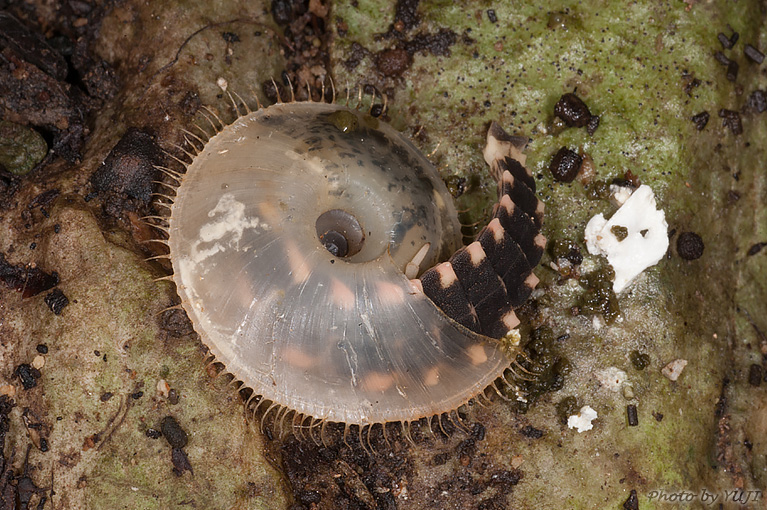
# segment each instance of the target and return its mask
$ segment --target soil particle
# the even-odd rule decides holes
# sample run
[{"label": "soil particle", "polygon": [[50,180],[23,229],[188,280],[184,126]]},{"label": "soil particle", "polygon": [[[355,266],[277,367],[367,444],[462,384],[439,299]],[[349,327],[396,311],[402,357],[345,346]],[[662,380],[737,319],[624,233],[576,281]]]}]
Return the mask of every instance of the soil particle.
[{"label": "soil particle", "polygon": [[399,32],[408,31],[416,27],[420,22],[420,17],[418,14],[418,8],[420,0],[398,0],[395,11],[395,15],[394,22],[390,28],[389,33],[394,31]]},{"label": "soil particle", "polygon": [[47,273],[38,268],[20,265],[16,266],[9,264],[5,258],[4,254],[0,253],[0,280],[4,282],[9,288],[12,288],[22,293],[22,298],[28,298],[55,287],[59,282],[58,274],[55,272]]},{"label": "soil particle", "polygon": [[350,72],[354,70],[370,52],[363,46],[357,42],[353,42],[351,46],[349,56],[343,63],[344,67]]},{"label": "soil particle", "polygon": [[36,347],[36,351],[41,354],[46,354],[50,351],[49,350],[46,344],[38,344]]},{"label": "soil particle", "polygon": [[746,110],[757,113],[762,113],[767,111],[767,94],[765,91],[757,89],[750,94],[747,100],[746,105]]},{"label": "soil particle", "polygon": [[173,466],[173,473],[177,476],[181,477],[186,470],[193,474],[193,470],[190,462],[186,453],[180,448],[173,448],[171,454],[171,458]]},{"label": "soil particle", "polygon": [[530,425],[528,425],[521,429],[520,433],[524,436],[533,439],[537,439],[541,438],[544,434],[543,430],[538,429]]},{"label": "soil particle", "polygon": [[750,44],[746,44],[744,48],[744,55],[752,61],[758,64],[762,64],[764,60],[764,54]]},{"label": "soil particle", "polygon": [[56,288],[45,296],[44,300],[46,304],[52,312],[56,315],[60,315],[64,307],[65,307],[69,304],[69,300],[64,293],[60,289]]},{"label": "soil particle", "polygon": [[704,129],[708,122],[710,117],[709,113],[707,111],[703,111],[691,117],[691,119],[695,126],[698,131],[700,131]]},{"label": "soil particle", "polygon": [[186,313],[183,309],[170,309],[163,312],[161,316],[161,327],[171,335],[175,337],[182,337],[193,333],[194,331],[193,327]]},{"label": "soil particle", "polygon": [[388,77],[396,77],[400,76],[409,68],[412,63],[412,57],[405,49],[389,49],[377,53],[375,57],[376,65],[379,72]]},{"label": "soil particle", "polygon": [[722,122],[725,127],[729,128],[734,135],[738,135],[742,134],[743,130],[740,114],[739,112],[727,109],[719,109],[719,115],[723,120]]},{"label": "soil particle", "polygon": [[77,88],[50,75],[14,51],[9,45],[0,52],[0,107],[5,111],[5,119],[19,124],[35,126],[52,137],[52,152],[71,162],[78,161],[86,133],[84,122],[88,111],[95,103]]},{"label": "soil particle", "polygon": [[686,260],[694,260],[699,258],[702,256],[704,249],[704,244],[702,238],[697,234],[693,232],[682,232],[677,239],[677,252],[680,257]]},{"label": "soil particle", "polygon": [[752,364],[749,368],[748,382],[752,386],[756,387],[760,386],[763,376],[763,369],[761,365],[757,364]]},{"label": "soil particle", "polygon": [[187,434],[173,416],[166,416],[161,423],[161,430],[164,436],[172,448],[177,449],[184,448],[188,442],[188,438]]},{"label": "soil particle", "polygon": [[577,153],[565,147],[561,147],[552,160],[549,167],[553,177],[556,181],[564,182],[568,183],[573,181],[577,175],[583,160]]},{"label": "soil particle", "polygon": [[33,367],[29,364],[24,363],[17,366],[14,372],[14,376],[18,376],[24,389],[28,390],[37,386],[37,379],[41,377],[41,372]]},{"label": "soil particle", "polygon": [[747,253],[748,256],[752,256],[757,254],[765,247],[767,247],[767,242],[759,242],[761,243],[756,243],[750,247]]},{"label": "soil particle", "polygon": [[163,158],[161,150],[154,140],[152,136],[135,128],[130,128],[112,150],[103,163],[93,174],[90,179],[93,189],[101,195],[105,197],[104,210],[107,215],[119,217],[123,209],[135,210],[149,208],[154,180],[157,173],[155,165],[163,165]]},{"label": "soil particle", "polygon": [[419,33],[410,40],[405,43],[405,48],[408,53],[412,55],[419,52],[430,53],[435,56],[450,56],[450,47],[457,42],[457,34],[451,30],[442,27],[436,34],[423,33]]},{"label": "soil particle", "polygon": [[574,93],[565,93],[556,104],[554,110],[555,116],[561,119],[569,127],[583,127],[588,125],[592,116],[586,104]]},{"label": "soil particle", "polygon": [[623,504],[624,510],[639,510],[638,498],[636,490],[631,490],[630,494],[626,501]]}]

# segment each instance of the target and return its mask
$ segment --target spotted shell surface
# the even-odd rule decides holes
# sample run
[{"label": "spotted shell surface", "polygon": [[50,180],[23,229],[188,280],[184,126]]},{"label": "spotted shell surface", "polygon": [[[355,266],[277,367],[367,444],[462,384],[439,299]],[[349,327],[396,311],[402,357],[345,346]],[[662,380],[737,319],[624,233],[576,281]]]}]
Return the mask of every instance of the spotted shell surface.
[{"label": "spotted shell surface", "polygon": [[[368,115],[331,103],[280,103],[243,116],[214,135],[188,166],[171,208],[168,241],[178,294],[202,341],[231,374],[268,401],[296,412],[300,416],[361,426],[396,421],[406,422],[456,409],[485,389],[511,364],[497,341],[458,324],[425,295],[422,285],[404,275],[414,257],[422,270],[440,262],[460,247],[460,227],[451,197],[433,166],[398,132]],[[340,212],[342,224],[351,216],[362,237],[354,253],[337,257],[322,238],[326,225],[317,220],[329,211]],[[335,226],[348,238],[351,226]]]}]

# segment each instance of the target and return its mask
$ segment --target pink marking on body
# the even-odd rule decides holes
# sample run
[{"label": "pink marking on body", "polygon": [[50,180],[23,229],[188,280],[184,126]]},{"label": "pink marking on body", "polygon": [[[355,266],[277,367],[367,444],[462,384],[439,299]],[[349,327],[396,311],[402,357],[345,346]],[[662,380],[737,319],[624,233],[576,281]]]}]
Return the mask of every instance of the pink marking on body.
[{"label": "pink marking on body", "polygon": [[488,358],[487,354],[485,350],[484,346],[477,344],[471,346],[467,349],[467,353],[473,365],[479,365],[487,362]]},{"label": "pink marking on body", "polygon": [[438,367],[433,367],[427,371],[424,375],[423,382],[425,386],[429,387],[437,385],[439,381],[440,376]]},{"label": "pink marking on body", "polygon": [[346,285],[338,279],[333,278],[331,282],[331,298],[336,305],[346,310],[353,310],[355,307],[356,301],[354,292]]},{"label": "pink marking on body", "polygon": [[518,326],[521,322],[513,311],[510,311],[504,315],[501,319],[503,323],[509,330],[513,329]]},{"label": "pink marking on body", "polygon": [[511,199],[509,195],[503,195],[499,202],[499,206],[505,209],[509,215],[513,214],[516,208],[515,204]]},{"label": "pink marking on body", "polygon": [[281,359],[291,365],[300,368],[307,369],[315,366],[316,360],[304,352],[294,347],[289,346],[282,349],[281,355]]},{"label": "pink marking on body", "polygon": [[365,391],[378,392],[384,392],[393,386],[394,382],[394,377],[391,375],[378,372],[373,372],[362,379],[362,386]]},{"label": "pink marking on body", "polygon": [[293,241],[286,241],[286,248],[287,256],[294,282],[295,284],[300,284],[306,281],[309,277],[311,273],[311,268],[305,258],[301,254],[299,249]]},{"label": "pink marking on body", "polygon": [[405,301],[405,291],[399,284],[392,282],[380,281],[375,283],[378,297],[381,303],[387,306],[400,305]]},{"label": "pink marking on body", "polygon": [[466,247],[467,252],[469,253],[472,264],[474,267],[478,267],[482,261],[486,259],[486,255],[481,245],[478,241],[474,241]]},{"label": "pink marking on body", "polygon": [[423,294],[423,287],[422,283],[420,279],[410,279],[409,282],[411,286],[411,294]]},{"label": "pink marking on body", "polygon": [[502,182],[513,186],[514,180],[513,176],[511,174],[508,170],[504,170],[503,174],[502,175]]},{"label": "pink marking on body", "polygon": [[457,281],[457,276],[454,271],[450,262],[443,262],[438,265],[434,268],[438,273],[440,277],[440,284],[443,289],[448,288],[452,285]]},{"label": "pink marking on body", "polygon": [[491,232],[496,243],[497,244],[501,243],[504,240],[505,230],[502,226],[498,218],[493,218],[489,223],[486,228]]},{"label": "pink marking on body", "polygon": [[543,249],[546,247],[547,240],[545,236],[544,235],[539,233],[534,239],[534,241],[535,245]]},{"label": "pink marking on body", "polygon": [[524,283],[530,288],[534,289],[540,281],[538,277],[533,273],[532,273],[525,279]]}]

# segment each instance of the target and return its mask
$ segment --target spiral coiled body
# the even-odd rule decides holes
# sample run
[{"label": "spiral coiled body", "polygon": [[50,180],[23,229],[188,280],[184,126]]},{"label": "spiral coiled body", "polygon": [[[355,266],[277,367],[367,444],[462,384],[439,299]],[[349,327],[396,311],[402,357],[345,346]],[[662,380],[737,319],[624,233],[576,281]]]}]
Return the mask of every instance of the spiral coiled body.
[{"label": "spiral coiled body", "polygon": [[[502,296],[494,285],[496,302],[451,285],[449,272],[456,263],[442,263],[415,280],[413,275],[446,259],[457,250],[468,262],[459,270],[472,275],[478,251],[460,247],[460,228],[452,199],[434,167],[404,137],[377,119],[339,105],[315,103],[290,103],[271,106],[243,116],[210,138],[188,167],[175,194],[168,225],[170,254],[179,297],[203,342],[232,375],[264,400],[305,418],[363,426],[389,422],[408,422],[456,409],[493,383],[511,363],[498,341],[489,337],[475,310],[493,308],[493,331],[503,333],[515,325],[507,313],[517,305],[508,299],[502,273],[494,272],[503,288]],[[530,274],[538,260],[530,260],[523,266],[527,273],[508,280],[531,287]],[[456,292],[465,296],[469,319],[444,309],[466,307],[453,297]],[[482,254],[499,246],[497,229],[484,242]]]}]

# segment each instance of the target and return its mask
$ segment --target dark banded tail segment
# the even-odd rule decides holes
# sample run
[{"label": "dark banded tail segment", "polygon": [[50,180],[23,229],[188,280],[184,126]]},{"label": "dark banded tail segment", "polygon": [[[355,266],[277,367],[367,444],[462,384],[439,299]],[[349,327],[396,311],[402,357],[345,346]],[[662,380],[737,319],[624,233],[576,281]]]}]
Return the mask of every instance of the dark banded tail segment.
[{"label": "dark banded tail segment", "polygon": [[493,219],[481,231],[474,242],[456,252],[449,260],[424,272],[420,279],[424,293],[452,319],[475,332],[500,339],[520,323],[514,311],[525,302],[539,281],[532,271],[541,259],[546,241],[540,230],[543,218],[543,205],[535,195],[535,180],[525,166],[520,137],[509,137],[494,123],[488,133],[488,145],[484,153],[493,174],[498,179],[499,199],[493,210]]}]

